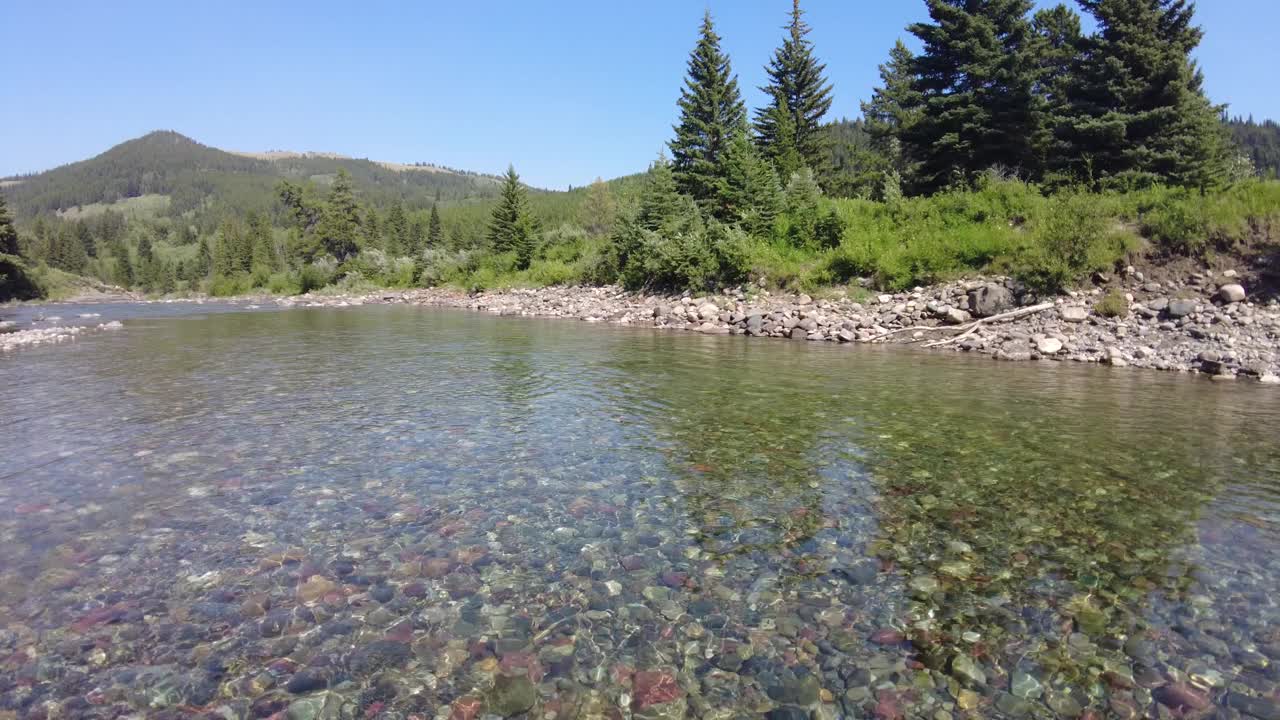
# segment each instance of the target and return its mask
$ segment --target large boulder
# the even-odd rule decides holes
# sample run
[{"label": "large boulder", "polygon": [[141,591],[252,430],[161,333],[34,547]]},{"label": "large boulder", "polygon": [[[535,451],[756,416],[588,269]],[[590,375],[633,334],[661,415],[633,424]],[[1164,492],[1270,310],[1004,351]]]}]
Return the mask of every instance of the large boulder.
[{"label": "large boulder", "polygon": [[1089,309],[1079,306],[1064,306],[1059,309],[1059,316],[1064,322],[1073,323],[1081,323],[1086,321],[1089,316]]},{"label": "large boulder", "polygon": [[1238,284],[1227,284],[1220,287],[1217,294],[1217,299],[1222,302],[1228,304],[1243,302],[1246,298],[1246,292],[1242,286]]},{"label": "large boulder", "polygon": [[980,318],[993,316],[1014,309],[1015,305],[1015,299],[1013,293],[1007,288],[1001,285],[993,284],[988,284],[969,291],[968,296],[970,311],[973,315]]}]

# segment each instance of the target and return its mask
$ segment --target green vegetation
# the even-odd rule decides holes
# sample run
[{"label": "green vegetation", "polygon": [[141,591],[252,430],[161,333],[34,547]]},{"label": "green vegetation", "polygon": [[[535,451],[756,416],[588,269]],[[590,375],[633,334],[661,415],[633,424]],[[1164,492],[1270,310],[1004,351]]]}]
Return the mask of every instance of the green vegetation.
[{"label": "green vegetation", "polygon": [[1113,318],[1121,318],[1126,317],[1129,313],[1129,303],[1125,296],[1118,290],[1113,289],[1107,292],[1094,306],[1095,312],[1104,317]]},{"label": "green vegetation", "polygon": [[976,272],[1009,273],[1046,292],[1063,288],[1096,271],[1108,271],[1134,254],[1194,256],[1277,240],[1280,207],[1280,164],[1280,134],[1273,123],[1226,119],[1202,92],[1203,78],[1190,57],[1202,34],[1186,1],[1080,0],[1099,30],[1086,36],[1079,15],[1063,5],[1033,12],[1030,0],[924,0],[930,19],[906,28],[923,42],[918,56],[898,40],[859,119],[826,120],[834,93],[798,1],[793,0],[785,36],[767,64],[766,104],[749,114],[711,14],[705,15],[688,62],[673,139],[648,172],[558,193],[525,187],[512,167],[504,177],[315,155],[244,156],[209,148],[171,132],[151,133],[92,159],[4,184],[19,226],[0,224],[0,297],[22,297],[67,287],[66,272],[152,293],[206,292],[217,295],[448,285],[473,290],[531,285],[618,283],[630,288],[708,290],[748,282],[807,291],[845,283],[896,290]]}]

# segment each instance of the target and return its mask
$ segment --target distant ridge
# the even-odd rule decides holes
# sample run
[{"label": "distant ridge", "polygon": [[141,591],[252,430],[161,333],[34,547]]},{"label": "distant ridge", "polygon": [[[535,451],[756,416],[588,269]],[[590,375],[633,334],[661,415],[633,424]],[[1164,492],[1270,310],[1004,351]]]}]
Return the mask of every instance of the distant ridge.
[{"label": "distant ridge", "polygon": [[231,152],[208,146],[174,131],[156,131],[115,146],[97,156],[35,174],[0,179],[11,208],[21,218],[60,213],[85,205],[110,204],[154,194],[169,197],[167,214],[196,218],[215,206],[265,210],[272,205],[276,185],[282,180],[328,183],[340,168],[348,170],[361,200],[377,208],[399,202],[411,208],[424,208],[438,202],[449,203],[496,196],[500,180],[495,176],[427,164],[381,162],[343,156],[336,153],[277,151],[259,152]]}]

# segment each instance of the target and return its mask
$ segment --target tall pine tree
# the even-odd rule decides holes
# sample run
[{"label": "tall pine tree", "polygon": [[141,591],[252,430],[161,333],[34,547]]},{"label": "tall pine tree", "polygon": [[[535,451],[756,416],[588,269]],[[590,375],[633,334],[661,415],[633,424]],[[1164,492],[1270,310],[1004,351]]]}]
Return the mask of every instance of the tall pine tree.
[{"label": "tall pine tree", "polygon": [[774,54],[766,71],[769,78],[769,85],[762,89],[770,97],[770,104],[758,110],[755,122],[758,144],[765,158],[772,162],[782,177],[787,178],[805,166],[818,170],[825,157],[823,146],[822,119],[832,105],[832,87],[825,77],[825,66],[814,56],[812,43],[807,37],[811,28],[804,22],[799,0],[794,0],[787,37]]},{"label": "tall pine tree", "polygon": [[18,235],[11,216],[8,211],[4,195],[0,192],[0,254],[19,255],[19,246]]},{"label": "tall pine tree", "polygon": [[386,238],[384,243],[388,254],[392,256],[413,255],[414,250],[410,232],[410,224],[401,202],[397,200],[392,205],[388,213],[384,230]]},{"label": "tall pine tree", "polygon": [[722,51],[709,10],[704,17],[699,40],[689,59],[686,82],[679,101],[680,121],[674,128],[676,135],[669,145],[673,156],[673,172],[678,188],[695,199],[708,212],[722,219],[728,218],[726,177],[728,170],[725,158],[732,140],[746,127],[746,110],[728,57]]},{"label": "tall pine tree", "polygon": [[1193,24],[1194,4],[1185,0],[1080,0],[1082,6],[1094,16],[1100,31],[1090,39],[1067,89],[1068,108],[1058,128],[1057,171],[1069,177],[1097,184],[1131,186],[1162,182],[1205,189],[1220,180],[1226,170],[1227,142],[1220,116],[1221,108],[1210,103],[1203,91],[1203,76],[1190,57],[1202,38],[1202,30]]},{"label": "tall pine tree", "polygon": [[431,210],[427,236],[427,241],[428,247],[438,249],[442,247],[444,243],[444,235],[440,216],[437,205],[433,203]]},{"label": "tall pine tree", "polygon": [[1027,15],[1032,7],[1032,0],[926,0],[932,22],[913,24],[907,29],[924,43],[923,53],[914,61],[915,88],[923,98],[923,111],[903,135],[908,154],[919,162],[914,182],[918,190],[932,192],[952,184],[972,182],[979,173],[995,168],[1028,176],[1034,169],[1035,106],[1033,93],[1036,70],[1030,54],[1031,28]]},{"label": "tall pine tree", "polygon": [[1036,11],[1032,21],[1033,30],[1032,51],[1037,70],[1035,89],[1037,120],[1037,132],[1035,140],[1040,176],[1048,176],[1051,182],[1053,157],[1059,148],[1054,139],[1054,129],[1067,113],[1069,107],[1068,92],[1076,64],[1084,51],[1084,37],[1082,33],[1080,16],[1064,4]]},{"label": "tall pine tree", "polygon": [[495,252],[515,252],[517,269],[527,269],[531,263],[537,243],[538,226],[528,201],[527,192],[513,166],[509,166],[499,201],[493,212],[489,230],[490,244]]},{"label": "tall pine tree", "polygon": [[910,179],[913,167],[903,148],[902,137],[914,124],[922,112],[923,98],[915,86],[914,69],[915,57],[900,38],[891,50],[888,62],[879,66],[881,86],[876,88],[870,101],[862,103],[866,132],[870,136],[872,146],[885,160],[891,170],[897,173],[900,178]]},{"label": "tall pine tree", "polygon": [[323,249],[338,260],[343,261],[357,252],[361,222],[359,206],[354,196],[350,175],[345,168],[340,168],[315,231]]}]

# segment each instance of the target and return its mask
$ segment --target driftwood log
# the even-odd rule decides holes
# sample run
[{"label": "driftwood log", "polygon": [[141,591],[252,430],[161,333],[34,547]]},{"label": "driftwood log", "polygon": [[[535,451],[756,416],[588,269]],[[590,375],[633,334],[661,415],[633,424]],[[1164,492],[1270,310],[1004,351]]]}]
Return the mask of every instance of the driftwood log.
[{"label": "driftwood log", "polygon": [[969,323],[952,326],[918,326],[890,331],[871,338],[868,342],[879,342],[898,334],[917,331],[932,332],[959,332],[959,335],[941,340],[928,343],[922,347],[936,347],[956,342],[974,333],[978,329],[983,326],[1016,319],[1048,310],[1056,306],[1051,302],[1047,302],[980,319]]}]

